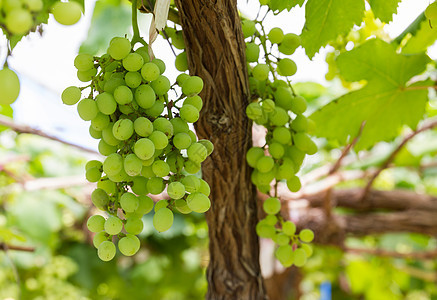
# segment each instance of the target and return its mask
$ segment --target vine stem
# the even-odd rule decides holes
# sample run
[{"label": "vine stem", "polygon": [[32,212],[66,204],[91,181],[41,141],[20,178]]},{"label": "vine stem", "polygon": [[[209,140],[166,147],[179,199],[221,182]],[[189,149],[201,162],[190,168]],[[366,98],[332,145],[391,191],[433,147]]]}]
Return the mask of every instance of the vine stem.
[{"label": "vine stem", "polygon": [[139,29],[138,25],[138,21],[137,12],[138,11],[137,6],[137,0],[132,0],[132,21],[133,35],[131,43],[133,47],[136,43],[141,43],[142,45],[147,46],[147,43],[141,38]]}]

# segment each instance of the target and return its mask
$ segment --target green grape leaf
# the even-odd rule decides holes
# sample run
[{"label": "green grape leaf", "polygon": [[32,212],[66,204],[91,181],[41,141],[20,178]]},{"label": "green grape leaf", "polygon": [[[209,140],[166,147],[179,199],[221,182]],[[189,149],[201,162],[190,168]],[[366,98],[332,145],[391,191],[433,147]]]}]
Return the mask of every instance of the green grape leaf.
[{"label": "green grape leaf", "polygon": [[306,0],[271,0],[268,5],[270,8],[272,10],[276,12],[280,12],[286,9],[289,11],[295,6],[297,5],[302,6],[305,1]]},{"label": "green grape leaf", "polygon": [[368,0],[368,1],[375,16],[376,17],[378,18],[383,22],[389,23],[388,22],[392,21],[393,15],[397,13],[397,9],[398,5],[401,0]]},{"label": "green grape leaf", "polygon": [[79,53],[88,53],[94,55],[106,51],[111,38],[115,36],[124,36],[128,29],[131,23],[131,14],[129,6],[125,4],[112,3],[109,1],[97,1],[95,7],[91,23],[87,38],[82,44],[79,50]]},{"label": "green grape leaf", "polygon": [[415,35],[410,38],[402,49],[402,53],[409,54],[424,52],[430,46],[436,41],[437,37],[437,23],[435,20],[434,22],[424,18],[420,24],[420,28],[415,32]]},{"label": "green grape leaf", "polygon": [[307,55],[310,59],[318,52],[320,48],[324,46],[330,41],[335,39],[340,34],[347,34],[354,24],[359,25],[363,17],[365,7],[364,5],[364,1],[348,0],[308,0],[308,1],[305,7],[305,15],[306,21],[301,36],[302,40],[302,44],[305,49]]},{"label": "green grape leaf", "polygon": [[377,142],[390,140],[397,136],[399,129],[404,125],[414,128],[423,116],[427,100],[428,89],[422,87],[433,85],[429,81],[419,82],[410,85],[406,84],[412,77],[423,72],[430,60],[426,54],[407,55],[397,54],[393,46],[379,39],[372,39],[354,50],[341,54],[337,60],[339,69],[343,77],[349,81],[367,80],[367,84],[363,88],[349,93],[333,101],[319,110],[312,114],[311,118],[317,123],[316,135],[337,140],[344,145],[349,138],[356,136],[363,121],[366,123],[359,140],[355,147],[358,150],[369,148]]}]

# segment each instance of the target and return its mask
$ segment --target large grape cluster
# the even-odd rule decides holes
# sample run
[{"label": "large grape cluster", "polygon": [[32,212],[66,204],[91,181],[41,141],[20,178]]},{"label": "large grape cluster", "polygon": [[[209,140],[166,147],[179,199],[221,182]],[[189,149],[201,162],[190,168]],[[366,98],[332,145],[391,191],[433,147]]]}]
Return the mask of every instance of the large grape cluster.
[{"label": "large grape cluster", "polygon": [[[203,213],[208,210],[211,204],[209,199],[210,189],[208,184],[194,175],[200,170],[201,164],[213,150],[213,144],[207,140],[198,140],[188,124],[197,122],[203,103],[199,94],[203,87],[202,78],[181,73],[177,78],[177,83],[171,85],[169,79],[163,75],[166,67],[163,61],[157,58],[151,59],[145,46],[134,50],[129,40],[122,37],[115,37],[111,41],[106,54],[96,57],[86,54],[79,54],[74,62],[79,80],[91,83],[84,89],[72,86],[65,89],[62,95],[63,102],[68,105],[76,104],[79,115],[83,120],[91,121],[90,130],[91,136],[100,140],[98,148],[100,153],[106,157],[103,163],[96,160],[89,161],[86,166],[86,178],[92,182],[97,182],[97,188],[91,195],[92,201],[96,207],[108,213],[108,218],[98,215],[92,216],[88,221],[89,231],[96,232],[94,243],[102,260],[107,261],[113,258],[116,252],[113,237],[118,236],[118,247],[121,253],[128,256],[135,254],[141,245],[136,235],[142,231],[143,227],[142,217],[154,209],[153,225],[159,233],[167,230],[173,225],[174,211],[186,214],[193,212]],[[170,200],[161,200],[155,203],[147,194],[158,195],[166,189]],[[181,88],[182,95],[174,100],[169,100],[169,92],[176,92],[176,84]],[[82,91],[86,88],[91,89],[89,96],[82,99]]]},{"label": "large grape cluster", "polygon": [[[292,33],[284,34],[281,28],[273,28],[267,35],[261,22],[249,20],[244,20],[242,24],[243,33],[246,40],[246,56],[248,64],[250,87],[253,101],[246,107],[246,115],[257,124],[264,126],[267,130],[265,146],[259,147],[253,147],[248,150],[246,157],[248,164],[254,169],[251,175],[252,182],[257,186],[258,190],[271,196],[263,204],[263,208],[267,216],[257,224],[256,231],[260,237],[272,239],[278,246],[275,253],[279,261],[285,266],[295,265],[302,266],[311,254],[311,248],[307,243],[312,241],[314,235],[310,229],[302,230],[297,236],[295,224],[290,221],[285,221],[280,214],[281,202],[277,195],[277,190],[276,186],[279,181],[284,181],[290,191],[297,192],[301,187],[300,179],[296,175],[302,164],[306,154],[311,155],[317,153],[317,147],[307,133],[314,124],[302,114],[307,110],[306,100],[301,96],[295,93],[288,78],[296,73],[297,69],[295,62],[286,56],[293,54],[300,45],[300,37]],[[275,182],[274,192],[270,185]],[[277,54],[272,54],[275,49]]]}]

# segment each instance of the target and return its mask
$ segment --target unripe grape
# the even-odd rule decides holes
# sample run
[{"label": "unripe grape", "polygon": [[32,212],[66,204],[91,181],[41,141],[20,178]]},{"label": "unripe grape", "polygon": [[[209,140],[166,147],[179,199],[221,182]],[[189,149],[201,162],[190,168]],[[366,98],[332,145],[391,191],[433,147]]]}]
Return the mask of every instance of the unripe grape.
[{"label": "unripe grape", "polygon": [[155,152],[155,146],[153,142],[150,139],[146,138],[141,138],[135,143],[134,148],[134,152],[140,159],[145,160],[149,159],[149,158],[153,157],[153,156]]},{"label": "unripe grape", "polygon": [[144,59],[143,58],[140,54],[136,53],[130,53],[123,59],[122,63],[124,68],[128,71],[134,72],[140,70],[142,67],[144,63]]},{"label": "unripe grape", "polygon": [[183,199],[178,199],[174,201],[175,207],[180,213],[184,214],[188,214],[192,212],[192,211],[188,206],[185,200]]},{"label": "unripe grape", "polygon": [[113,216],[111,216],[107,219],[106,220],[104,226],[105,231],[109,234],[112,235],[116,235],[122,231],[123,225],[122,221],[117,217]]},{"label": "unripe grape", "polygon": [[63,25],[72,25],[78,22],[81,17],[82,12],[82,8],[79,3],[78,3],[74,1],[65,2],[57,1],[54,5],[52,9],[52,12],[54,17],[57,22]]},{"label": "unripe grape", "polygon": [[95,139],[101,139],[102,137],[102,131],[99,131],[95,130],[90,124],[89,128],[89,132],[91,137]]},{"label": "unripe grape", "polygon": [[100,244],[104,242],[104,241],[108,241],[108,236],[106,232],[102,231],[97,233],[96,233],[93,239],[93,244],[95,248],[98,248]]},{"label": "unripe grape", "polygon": [[175,62],[175,66],[178,71],[183,72],[189,69],[188,68],[187,56],[186,52],[183,52],[176,56]]},{"label": "unripe grape", "polygon": [[[26,0],[25,3],[30,11],[34,12],[38,12],[42,10],[44,5],[43,1],[41,0]],[[1,0],[0,2],[0,8],[1,6]]]},{"label": "unripe grape", "polygon": [[[78,87],[72,86],[68,87],[62,92],[61,98],[64,104],[69,105],[73,105],[77,103],[80,100],[81,96],[81,91]],[[1,78],[0,79],[0,86],[1,84]]]},{"label": "unripe grape", "polygon": [[259,236],[263,238],[272,238],[275,236],[276,232],[276,231],[275,227],[266,223],[262,221],[260,221],[256,226],[256,231],[258,235]]},{"label": "unripe grape", "polygon": [[209,197],[210,193],[211,192],[210,187],[206,181],[202,179],[199,179],[200,183],[200,185],[198,189],[198,193],[199,192],[203,194],[208,197]]},{"label": "unripe grape", "polygon": [[125,76],[125,81],[127,86],[131,88],[136,88],[140,85],[142,81],[142,77],[140,73],[138,72],[127,72]]},{"label": "unripe grape", "polygon": [[186,149],[190,146],[192,142],[190,136],[186,133],[180,132],[182,133],[177,133],[173,138],[173,142],[174,146],[178,149]]},{"label": "unripe grape", "polygon": [[280,261],[283,266],[288,267],[292,265],[294,261],[294,254],[292,246],[288,245],[282,245],[277,248],[275,252],[275,257]]},{"label": "unripe grape", "polygon": [[259,158],[256,164],[256,169],[262,173],[270,172],[269,171],[273,168],[274,164],[274,160],[269,156],[264,156],[260,158]]},{"label": "unripe grape", "polygon": [[291,107],[291,111],[296,114],[300,114],[304,113],[307,108],[307,104],[305,98],[301,96],[297,95],[299,96],[293,97]]},{"label": "unripe grape", "polygon": [[258,102],[251,102],[246,108],[246,114],[250,120],[255,120],[261,117],[263,114],[262,108]]},{"label": "unripe grape", "polygon": [[203,102],[201,97],[197,95],[189,97],[187,97],[184,101],[184,105],[189,104],[195,107],[199,111],[201,110],[203,106]]},{"label": "unripe grape", "polygon": [[206,212],[210,207],[211,203],[208,197],[200,192],[196,192],[189,195],[188,196],[186,200],[188,206],[191,210],[195,212],[202,213]]},{"label": "unripe grape", "polygon": [[96,103],[93,99],[85,98],[80,101],[77,106],[77,110],[81,118],[86,121],[89,121],[96,117],[99,111],[97,107]]},{"label": "unripe grape", "polygon": [[160,200],[155,204],[154,211],[156,212],[162,208],[164,208],[168,206],[169,202],[166,200]]},{"label": "unripe grape", "polygon": [[185,104],[187,105],[183,105],[180,110],[180,115],[183,120],[187,122],[192,123],[196,122],[199,118],[199,110],[197,110],[197,108],[189,104]]},{"label": "unripe grape", "polygon": [[253,43],[246,43],[246,60],[249,62],[257,62],[259,58],[260,50],[259,46],[256,44],[252,42]]},{"label": "unripe grape", "polygon": [[316,145],[310,138],[307,134],[301,132],[297,132],[293,137],[293,141],[295,146],[302,151],[310,155],[315,154],[317,151],[317,147]]},{"label": "unripe grape", "polygon": [[276,244],[280,246],[289,244],[290,240],[290,237],[283,233],[277,233],[273,239],[273,240]]},{"label": "unripe grape", "polygon": [[281,203],[278,198],[274,197],[270,197],[264,201],[263,206],[264,211],[268,214],[274,215],[278,213],[280,211],[281,207]]},{"label": "unripe grape", "polygon": [[186,191],[190,193],[192,193],[197,192],[200,187],[200,179],[193,175],[189,175],[185,177],[181,179],[181,181],[184,186]]},{"label": "unripe grape", "polygon": [[257,31],[255,26],[255,22],[254,22],[250,20],[243,20],[242,23],[242,29],[244,37],[245,38],[247,38],[255,34],[256,30]]},{"label": "unripe grape", "polygon": [[205,147],[200,143],[193,143],[187,150],[187,155],[189,159],[190,160],[196,163],[200,163],[204,161],[206,159],[207,155],[207,151]]},{"label": "unripe grape", "polygon": [[140,241],[135,235],[129,234],[124,237],[120,239],[118,243],[118,247],[121,253],[126,256],[131,256],[138,252],[138,251],[140,247]]},{"label": "unripe grape", "polygon": [[104,91],[109,93],[113,94],[115,90],[118,86],[125,85],[125,81],[121,78],[116,77],[112,77],[104,83]]},{"label": "unripe grape", "polygon": [[29,12],[29,11],[19,8],[18,9],[14,9],[9,12],[8,13],[4,21],[7,28],[10,32],[17,35],[21,35],[25,34],[32,28],[33,22],[32,16]]},{"label": "unripe grape", "polygon": [[123,159],[120,154],[114,153],[113,153],[106,157],[106,158],[103,163],[103,171],[108,175],[115,175],[120,172],[123,168]]},{"label": "unripe grape", "polygon": [[15,72],[7,68],[3,68],[5,69],[0,70],[0,104],[5,105],[9,105],[13,103],[18,97],[20,90],[20,83],[18,77]]},{"label": "unripe grape", "polygon": [[132,135],[134,131],[134,127],[133,122],[129,119],[120,119],[113,125],[112,132],[115,138],[116,138],[120,140],[125,140],[129,139]]},{"label": "unripe grape", "polygon": [[312,230],[308,229],[303,229],[299,234],[299,239],[300,237],[301,241],[308,243],[313,241],[314,237],[314,232]]},{"label": "unripe grape", "polygon": [[110,42],[107,52],[111,57],[117,60],[120,60],[126,57],[127,57],[131,50],[131,45],[130,41],[126,38],[120,37],[114,37]]},{"label": "unripe grape", "polygon": [[104,227],[105,219],[103,216],[99,215],[93,215],[88,219],[87,224],[88,229],[92,232],[100,232],[104,230]]},{"label": "unripe grape", "polygon": [[275,107],[276,106],[274,101],[270,99],[266,99],[261,102],[262,107],[263,111],[267,113],[273,112]]},{"label": "unripe grape", "polygon": [[77,73],[77,77],[80,81],[84,82],[88,82],[92,80],[93,78],[97,73],[97,69],[93,68],[85,71],[82,71],[78,70]]},{"label": "unripe grape", "polygon": [[251,167],[254,168],[255,168],[258,161],[261,157],[264,157],[264,151],[262,148],[258,147],[253,147],[249,149],[246,155],[246,160]]},{"label": "unripe grape", "polygon": [[155,118],[161,115],[164,110],[164,103],[160,101],[155,101],[155,103],[149,108],[145,110],[146,114],[151,117],[154,118]]},{"label": "unripe grape", "polygon": [[116,184],[113,182],[107,179],[104,178],[97,182],[97,187],[101,189],[107,193],[108,194],[114,194],[116,191]]},{"label": "unripe grape", "polygon": [[137,197],[132,193],[126,192],[127,193],[123,193],[120,198],[120,204],[122,209],[126,212],[133,212],[137,209],[139,205],[139,201]]},{"label": "unripe grape", "polygon": [[156,58],[154,58],[151,62],[157,65],[160,71],[160,74],[163,74],[165,72],[166,68],[166,66],[163,60]]},{"label": "unripe grape", "polygon": [[182,73],[177,76],[176,81],[179,86],[182,86],[183,82],[185,82],[186,79],[190,78],[190,75],[189,75],[185,73]]},{"label": "unripe grape", "polygon": [[296,49],[300,46],[301,42],[300,38],[298,35],[291,33],[287,33],[284,37],[278,48],[280,52],[286,55],[290,55],[294,53]]},{"label": "unripe grape", "polygon": [[160,177],[151,177],[147,183],[147,188],[150,194],[155,195],[159,194],[163,191],[165,186],[164,187],[163,179]]},{"label": "unripe grape", "polygon": [[183,39],[182,31],[177,31],[172,37],[172,44],[175,48],[180,49],[180,50],[185,48],[184,37]]},{"label": "unripe grape", "polygon": [[295,74],[297,70],[297,67],[294,61],[290,59],[286,58],[284,58],[280,60],[277,65],[277,71],[279,75],[284,76],[291,76]]},{"label": "unripe grape", "polygon": [[208,140],[204,139],[200,140],[197,142],[201,144],[207,149],[207,156],[209,156],[214,150],[214,146],[212,142]]},{"label": "unripe grape", "polygon": [[87,71],[94,68],[94,59],[92,55],[83,53],[84,54],[79,54],[75,57],[74,62],[74,66],[80,71]]},{"label": "unripe grape", "polygon": [[260,81],[264,81],[264,80],[268,79],[269,74],[270,70],[269,66],[265,64],[257,64],[252,70],[252,74],[254,77],[255,78]]},{"label": "unripe grape", "polygon": [[112,146],[108,144],[103,140],[100,140],[98,145],[98,149],[99,153],[105,156],[107,156],[111,154],[116,152],[117,151],[117,147],[116,146]]},{"label": "unripe grape", "polygon": [[144,195],[140,195],[139,197],[138,195],[139,205],[136,211],[135,212],[136,214],[141,216],[150,212],[153,208],[154,203],[152,199],[149,197]]},{"label": "unripe grape", "polygon": [[313,253],[313,249],[312,249],[311,245],[307,244],[301,244],[301,248],[305,251],[307,257],[311,257]]},{"label": "unripe grape", "polygon": [[281,28],[275,27],[276,28],[272,28],[268,34],[268,39],[269,39],[271,43],[276,44],[274,43],[278,44],[282,42],[284,38],[284,34]]},{"label": "unripe grape", "polygon": [[276,127],[273,131],[273,139],[278,142],[285,145],[285,144],[289,144],[291,141],[291,133],[289,129],[285,127]]},{"label": "unripe grape", "polygon": [[306,252],[301,248],[299,248],[294,251],[294,262],[293,262],[297,267],[301,267],[306,264],[307,259]]},{"label": "unripe grape", "polygon": [[292,101],[294,97],[289,87],[282,87],[282,86],[277,88],[277,89],[274,93],[274,97],[276,105],[286,110],[290,110],[292,107]]},{"label": "unripe grape", "polygon": [[299,177],[295,176],[293,176],[287,180],[287,185],[288,189],[292,192],[296,192],[300,190],[301,186],[301,183]]},{"label": "unripe grape", "polygon": [[107,127],[110,123],[110,120],[108,116],[100,112],[98,112],[96,116],[96,117],[91,120],[91,126],[95,129],[99,131],[101,131]]},{"label": "unripe grape", "polygon": [[86,170],[86,175],[85,173],[86,179],[90,182],[97,182],[100,180],[102,173],[98,168],[94,167],[93,167]]},{"label": "unripe grape", "polygon": [[131,187],[133,192],[137,195],[144,195],[148,194],[147,187],[147,183],[148,179],[142,176],[135,176],[133,179],[133,183]]},{"label": "unripe grape", "polygon": [[304,116],[300,114],[298,115],[297,115],[295,119],[291,122],[290,127],[292,129],[297,132],[302,132],[307,131],[308,127],[308,119]]},{"label": "unripe grape", "polygon": [[170,183],[167,188],[167,192],[170,198],[175,199],[181,199],[185,194],[185,189],[184,185],[180,182],[175,181],[175,182]]},{"label": "unripe grape", "polygon": [[135,154],[131,153],[127,155],[124,160],[124,169],[126,173],[130,176],[136,176],[140,174],[143,166],[142,167],[142,162]]},{"label": "unripe grape", "polygon": [[268,149],[270,154],[273,158],[277,159],[281,158],[284,154],[285,151],[283,146],[280,143],[274,142],[270,144]]},{"label": "unripe grape", "polygon": [[146,63],[150,61],[150,57],[148,53],[148,48],[144,46],[143,46],[139,48],[134,52],[141,55],[144,61],[144,63]]},{"label": "unripe grape", "polygon": [[148,119],[144,117],[138,117],[134,122],[134,129],[136,133],[140,136],[145,137],[149,136],[153,131],[153,126],[152,122]]},{"label": "unripe grape", "polygon": [[166,208],[162,208],[156,212],[153,218],[153,225],[158,232],[162,232],[168,230],[172,226],[174,217],[173,213],[170,209]]},{"label": "unripe grape", "polygon": [[167,136],[163,132],[155,130],[150,134],[148,138],[154,143],[155,149],[156,149],[160,150],[165,148],[168,144],[168,140]]},{"label": "unripe grape", "polygon": [[267,215],[264,219],[263,221],[267,224],[274,226],[277,223],[278,219],[275,215]]},{"label": "unripe grape", "polygon": [[296,226],[293,222],[289,221],[287,221],[282,224],[282,229],[285,234],[289,236],[294,236],[294,235],[296,231]]},{"label": "unripe grape", "polygon": [[280,107],[278,107],[276,106],[274,111],[271,113],[269,113],[268,117],[271,123],[276,126],[283,126],[288,122],[290,117],[289,116],[287,112],[287,111]]},{"label": "unripe grape", "polygon": [[200,77],[196,76],[191,76],[185,80],[182,85],[182,93],[188,96],[192,96],[198,94],[202,91],[204,85],[203,81]]},{"label": "unripe grape", "polygon": [[155,91],[156,95],[161,96],[165,95],[169,90],[171,85],[169,79],[166,77],[162,75],[159,75],[157,79],[153,80],[150,84],[154,91]]},{"label": "unripe grape", "polygon": [[133,99],[133,95],[131,90],[129,87],[122,85],[120,86],[119,86],[115,89],[113,94],[116,101],[118,103],[122,105],[124,105],[130,103]]},{"label": "unripe grape", "polygon": [[164,177],[168,175],[170,171],[170,168],[168,164],[164,161],[160,160],[156,160],[152,165],[152,170],[157,177]]},{"label": "unripe grape", "polygon": [[153,126],[154,130],[162,132],[169,138],[172,136],[173,136],[173,126],[171,122],[167,119],[163,117],[159,117],[153,122]]},{"label": "unripe grape", "polygon": [[145,63],[141,69],[141,74],[143,78],[147,81],[151,81],[155,80],[159,77],[160,73],[159,67],[155,64],[151,62],[147,62],[149,63]]},{"label": "unripe grape", "polygon": [[149,85],[143,84],[138,87],[135,92],[135,99],[139,106],[146,109],[151,108],[155,103],[156,96],[155,92],[151,86]]}]

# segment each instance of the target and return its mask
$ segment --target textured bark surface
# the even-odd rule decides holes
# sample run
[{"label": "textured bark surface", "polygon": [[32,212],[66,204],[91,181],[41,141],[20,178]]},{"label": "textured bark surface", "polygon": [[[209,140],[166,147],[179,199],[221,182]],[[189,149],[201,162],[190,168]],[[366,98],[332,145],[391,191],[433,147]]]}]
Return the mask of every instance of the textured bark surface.
[{"label": "textured bark surface", "polygon": [[236,1],[210,1],[181,0],[175,1],[178,7],[186,45],[190,74],[200,76],[204,81],[204,89],[201,94],[204,101],[201,118],[195,126],[199,138],[209,138],[215,146],[213,154],[204,164],[202,168],[204,178],[211,186],[211,209],[206,214],[209,231],[210,262],[207,270],[208,290],[206,299],[266,299],[259,263],[259,242],[255,230],[257,219],[257,211],[255,190],[250,180],[250,170],[245,161],[245,154],[251,143],[251,125],[245,115],[245,109],[249,100],[249,92],[245,56],[244,43]]}]

